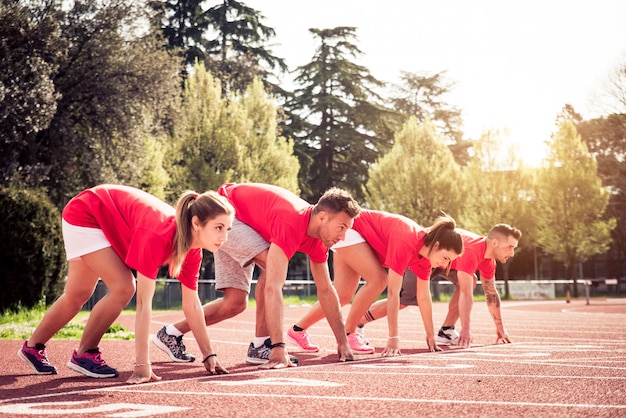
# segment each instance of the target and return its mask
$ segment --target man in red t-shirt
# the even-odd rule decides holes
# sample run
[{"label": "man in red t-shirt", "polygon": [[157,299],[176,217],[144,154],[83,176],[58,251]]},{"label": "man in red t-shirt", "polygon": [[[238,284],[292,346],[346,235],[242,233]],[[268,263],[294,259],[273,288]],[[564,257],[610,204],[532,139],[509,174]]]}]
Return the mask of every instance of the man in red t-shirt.
[{"label": "man in red t-shirt", "polygon": [[[500,297],[495,287],[496,260],[504,264],[512,257],[522,234],[518,229],[506,224],[496,224],[485,237],[466,231],[461,231],[463,236],[465,249],[464,254],[453,262],[450,272],[447,276],[443,269],[434,269],[432,278],[439,276],[451,281],[457,286],[449,303],[448,313],[437,335],[437,344],[449,344],[468,348],[472,341],[470,327],[470,316],[473,303],[473,292],[477,279],[475,272],[479,272],[482,286],[488,308],[496,326],[497,337],[496,342],[510,343],[509,336],[503,325],[500,306],[501,302]],[[461,331],[458,335],[453,327],[459,318],[461,322]]]},{"label": "man in red t-shirt", "polygon": [[[224,292],[224,296],[203,306],[207,326],[241,313],[247,306],[254,265],[262,269],[255,291],[257,306],[255,339],[248,348],[247,363],[262,364],[264,368],[278,368],[295,365],[296,359],[289,356],[285,348],[283,329],[283,302],[282,289],[286,279],[289,259],[298,251],[309,255],[311,271],[317,288],[318,297],[337,340],[340,361],[353,360],[353,355],[348,343],[337,294],[331,282],[327,261],[329,248],[345,238],[346,231],[352,227],[354,218],[360,214],[360,208],[357,202],[345,192],[336,188],[329,189],[314,206],[287,190],[276,186],[264,184],[224,184],[218,191],[236,208],[236,217],[226,243],[215,253],[216,289]],[[174,344],[189,328],[184,320],[162,328],[153,341],[175,361],[192,361],[190,356]]]},{"label": "man in red t-shirt", "polygon": [[[485,237],[463,230],[458,229],[463,238],[464,246],[464,253],[452,262],[450,270],[446,276],[446,269],[434,268],[430,278],[441,277],[452,282],[456,287],[449,304],[449,310],[443,325],[440,329],[436,338],[437,345],[457,345],[463,347],[467,347],[471,344],[470,315],[473,304],[473,291],[477,279],[475,272],[479,272],[488,308],[496,326],[497,337],[496,342],[510,343],[509,335],[503,326],[500,305],[501,301],[494,284],[496,265],[496,260],[504,264],[514,255],[514,251],[522,234],[518,229],[506,224],[496,224]],[[416,275],[408,269],[404,274],[400,300],[401,308],[411,305],[417,305],[416,288]],[[361,320],[361,325],[386,316],[387,312],[387,300],[381,300],[373,304]],[[461,334],[457,333],[454,328],[456,322],[460,317],[461,323]]]}]

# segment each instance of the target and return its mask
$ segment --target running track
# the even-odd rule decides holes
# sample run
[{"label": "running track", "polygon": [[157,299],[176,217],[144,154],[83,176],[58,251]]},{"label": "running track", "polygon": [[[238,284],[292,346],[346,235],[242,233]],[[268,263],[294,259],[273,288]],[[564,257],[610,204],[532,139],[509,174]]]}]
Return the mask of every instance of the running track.
[{"label": "running track", "polygon": [[[54,340],[48,344],[49,359],[60,369],[57,376],[35,376],[16,356],[20,341],[0,341],[0,416],[129,417],[157,416],[214,417],[357,417],[366,416],[399,417],[431,416],[532,417],[626,417],[626,299],[593,300],[589,306],[582,300],[565,301],[503,302],[503,316],[514,343],[506,345],[492,345],[496,333],[484,302],[476,302],[472,314],[474,345],[469,349],[449,349],[441,353],[427,353],[418,307],[409,307],[400,313],[403,357],[381,358],[378,354],[359,357],[358,362],[336,363],[334,338],[325,320],[310,329],[314,341],[323,348],[319,353],[302,353],[293,348],[289,351],[299,357],[300,365],[294,368],[265,371],[245,363],[245,355],[254,327],[254,308],[208,329],[222,365],[229,369],[230,375],[208,376],[199,363],[177,364],[170,362],[165,354],[152,346],[153,368],[163,381],[131,387],[124,383],[131,373],[134,361],[133,341],[104,341],[101,346],[105,359],[122,372],[119,379],[90,379],[70,370],[64,365],[77,342]],[[366,326],[366,335],[380,354],[386,340],[386,320],[380,320]],[[153,315],[153,334],[164,324],[181,317],[181,312],[160,312]],[[292,323],[306,311],[307,307],[285,307],[285,325]],[[437,302],[434,306],[435,327],[439,326],[446,313],[447,305]],[[188,350],[198,355],[199,351],[193,339],[185,339]],[[134,317],[123,316],[117,321],[132,329]]]}]

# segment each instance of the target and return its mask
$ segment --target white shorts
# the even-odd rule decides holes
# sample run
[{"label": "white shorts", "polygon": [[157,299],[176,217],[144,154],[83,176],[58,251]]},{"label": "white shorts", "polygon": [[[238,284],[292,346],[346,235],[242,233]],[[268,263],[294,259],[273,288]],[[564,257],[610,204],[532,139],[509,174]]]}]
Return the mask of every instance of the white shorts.
[{"label": "white shorts", "polygon": [[76,226],[70,224],[64,220],[62,220],[62,230],[67,260],[71,260],[104,248],[111,247],[111,245],[101,229]]},{"label": "white shorts", "polygon": [[366,241],[361,235],[361,234],[353,229],[348,229],[345,236],[344,240],[340,241],[332,246],[330,249],[334,251],[339,248],[342,248],[355,245]]}]

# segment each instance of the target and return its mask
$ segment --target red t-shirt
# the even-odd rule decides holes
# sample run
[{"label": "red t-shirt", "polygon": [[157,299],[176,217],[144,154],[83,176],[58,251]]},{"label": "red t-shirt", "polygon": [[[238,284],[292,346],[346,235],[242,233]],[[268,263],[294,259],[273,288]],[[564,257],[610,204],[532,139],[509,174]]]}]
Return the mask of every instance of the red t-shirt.
[{"label": "red t-shirt", "polygon": [[[132,187],[117,185],[100,185],[82,192],[73,198],[65,207],[62,214],[63,219],[70,224],[76,226],[101,229],[115,251],[129,268],[134,269],[149,278],[156,279],[159,267],[166,264],[173,251],[173,242],[176,229],[174,208],[148,193]],[[185,258],[178,280],[188,288],[196,290],[202,256],[201,249],[191,249]]]},{"label": "red t-shirt", "polygon": [[403,275],[408,266],[420,280],[429,280],[431,269],[430,261],[426,258],[419,255],[419,251],[423,247],[426,231],[415,222],[403,216],[386,212],[376,211],[363,209],[360,214],[354,221],[353,229],[361,234],[368,244],[372,247],[383,267],[388,268],[401,275]]},{"label": "red t-shirt", "polygon": [[496,263],[494,259],[485,259],[486,245],[486,237],[461,229],[457,229],[462,237],[464,245],[464,250],[463,254],[452,262],[451,269],[464,272],[474,276],[475,271],[480,271],[480,278],[488,280],[495,277]]},{"label": "red t-shirt", "polygon": [[253,183],[245,183],[241,184],[224,184],[218,189],[218,193],[228,199],[235,209],[237,218],[251,227],[268,242],[278,245],[289,259],[297,252],[302,252],[308,255],[313,263],[325,263],[328,256],[328,249],[320,239],[310,237],[307,233],[308,226],[313,206],[286,189],[272,185]]}]

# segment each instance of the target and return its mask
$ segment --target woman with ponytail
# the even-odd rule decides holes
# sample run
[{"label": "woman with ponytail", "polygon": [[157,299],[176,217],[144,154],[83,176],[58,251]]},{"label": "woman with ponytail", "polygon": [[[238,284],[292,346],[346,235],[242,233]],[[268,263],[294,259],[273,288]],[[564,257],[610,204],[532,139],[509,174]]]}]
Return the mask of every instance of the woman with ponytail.
[{"label": "woman with ponytail", "polygon": [[[426,333],[426,341],[430,351],[439,350],[435,341],[429,280],[432,267],[442,266],[446,267],[463,252],[463,240],[455,228],[455,220],[446,215],[440,216],[430,228],[424,228],[406,217],[386,212],[362,210],[360,216],[355,219],[353,227],[346,235],[345,239],[331,248],[334,252],[333,266],[334,274],[334,285],[342,305],[352,302],[345,326],[351,348],[354,354],[371,354],[375,351],[357,330],[357,325],[370,306],[387,286],[389,339],[382,355],[395,356],[400,354],[400,340],[398,332],[398,313],[400,309],[400,291],[405,270],[410,269],[416,274],[420,310]],[[311,343],[306,329],[324,317],[317,302],[305,316],[288,330],[287,338],[306,351],[317,351],[318,347]],[[357,292],[361,278],[366,282]]]},{"label": "woman with ponytail", "polygon": [[234,217],[234,209],[225,199],[214,192],[203,193],[187,192],[180,198],[176,209],[147,193],[131,187],[116,185],[101,185],[81,192],[66,205],[62,215],[63,232],[68,262],[68,275],[64,294],[50,307],[40,324],[18,352],[18,356],[38,374],[57,374],[57,368],[48,361],[45,344],[76,315],[91,296],[99,279],[107,286],[108,292],[93,308],[78,346],[67,365],[70,369],[95,378],[119,377],[119,373],[102,359],[98,345],[103,335],[131,299],[135,291],[135,280],[130,270],[136,270],[137,307],[136,312],[136,364],[128,383],[140,383],[160,379],[151,369],[148,346],[152,299],[159,267],[168,263],[170,274],[181,282],[183,310],[190,323],[204,357],[204,366],[212,374],[228,372],[218,364],[208,337],[197,289],[197,284],[203,249],[214,252],[225,242]]}]

